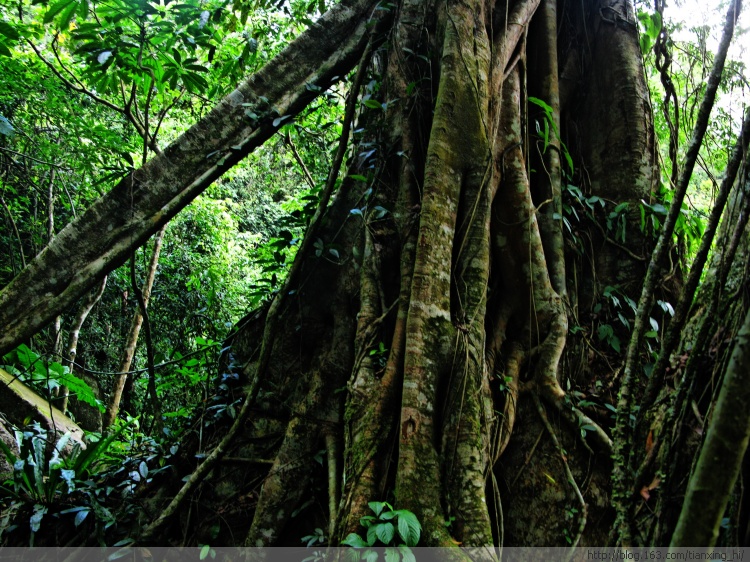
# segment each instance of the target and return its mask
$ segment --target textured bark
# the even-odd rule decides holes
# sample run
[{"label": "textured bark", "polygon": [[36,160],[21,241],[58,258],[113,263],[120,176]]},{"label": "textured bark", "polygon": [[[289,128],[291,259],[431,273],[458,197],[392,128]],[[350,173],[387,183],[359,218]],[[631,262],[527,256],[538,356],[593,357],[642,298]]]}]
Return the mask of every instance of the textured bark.
[{"label": "textured bark", "polygon": [[737,177],[740,166],[745,158],[750,140],[750,112],[746,112],[742,128],[734,148],[731,153],[720,188],[715,200],[698,250],[691,266],[690,271],[666,334],[663,338],[658,358],[652,371],[644,400],[641,406],[644,410],[652,406],[663,383],[663,378],[672,354],[677,348],[682,330],[688,317],[688,313],[693,301],[721,219],[726,204]]},{"label": "textured bark", "polygon": [[[114,423],[117,415],[125,386],[135,353],[138,339],[144,318],[139,304],[133,316],[125,342],[119,367],[119,373],[115,378],[113,389],[103,420],[103,425],[105,429]],[[166,229],[166,224],[156,233],[152,254],[141,291],[141,298],[144,310],[148,305],[157,268],[163,240]]]},{"label": "textured bark", "polygon": [[750,372],[750,314],[749,312],[736,339],[732,356],[724,377],[711,424],[689,485],[678,523],[671,541],[671,547],[697,547],[712,548],[716,543],[721,522],[733,487],[737,479],[750,436],[750,410],[746,406],[750,397],[750,385],[747,379]]},{"label": "textured bark", "polygon": [[[68,367],[72,373],[74,369],[74,365],[77,352],[77,347],[80,335],[80,330],[89,314],[102,295],[106,286],[107,277],[105,276],[97,290],[92,292],[81,304],[75,318],[69,334],[68,342],[63,365]],[[62,401],[60,408],[64,414],[67,410],[69,391],[67,387],[62,387],[61,392]]]},{"label": "textured bark", "polygon": [[[327,368],[333,385],[345,384],[342,497],[330,540],[335,544],[351,532],[363,532],[358,520],[369,513],[367,501],[386,500],[416,513],[423,525],[423,544],[490,546],[504,540],[502,501],[508,501],[511,519],[545,529],[533,538],[520,536],[516,523],[509,524],[509,541],[551,544],[563,541],[562,527],[545,525],[571,505],[578,508],[574,534],[581,544],[601,544],[607,532],[588,528],[586,512],[607,519],[607,455],[598,462],[596,484],[579,489],[592,450],[611,451],[611,440],[593,419],[574,407],[560,383],[567,340],[567,310],[555,285],[566,279],[559,218],[551,213],[545,230],[537,223],[543,211],[534,200],[546,192],[559,210],[559,194],[541,174],[529,174],[524,81],[524,33],[537,5],[521,1],[491,13],[485,3],[447,1],[427,10],[422,2],[402,2],[387,50],[376,53],[374,60],[383,77],[378,100],[389,103],[386,113],[361,117],[377,155],[365,162],[372,193],[366,203],[389,210],[385,217],[368,213],[345,222],[350,237],[335,238],[342,261],[349,264],[349,251],[359,267],[356,277],[346,267],[340,272],[349,281],[335,307],[356,295],[357,323],[338,329],[338,349],[353,349],[348,362]],[[298,381],[283,396],[293,407],[274,466],[266,475],[245,545],[283,544],[291,529],[290,506],[303,500],[302,488],[310,485],[309,459],[317,443],[330,440],[326,423],[335,407],[321,398],[320,364],[330,364],[329,342],[308,356],[322,341],[305,328],[307,321],[318,327],[327,314],[316,316],[322,294],[333,295],[329,268],[310,255],[303,262],[304,289],[294,295],[274,326],[300,325],[305,332],[291,336],[283,330],[265,330],[273,348],[262,388],[284,389],[283,381]],[[528,393],[542,399],[563,420],[562,435],[538,445],[555,460],[542,471],[530,467],[533,478],[506,488],[511,474],[526,472],[522,442],[530,447],[524,453],[533,457],[536,411],[517,407]],[[654,172],[651,124],[645,118],[635,147],[605,171],[620,178],[639,170],[630,196],[647,197]],[[234,337],[232,350],[240,357],[253,357],[259,326],[251,321]],[[334,226],[347,204],[362,209],[361,186],[352,192],[345,188],[323,222]],[[607,72],[607,57],[602,55],[587,73]],[[291,360],[285,349],[305,349],[302,358]],[[561,445],[576,455],[560,463]],[[552,483],[550,493],[538,494],[538,488]],[[257,376],[253,358],[246,371]],[[497,380],[506,380],[505,390],[497,391]],[[593,179],[603,183],[603,168]],[[330,229],[320,237],[328,245]],[[628,72],[640,71],[636,60]],[[615,28],[626,36],[634,30]]]}]

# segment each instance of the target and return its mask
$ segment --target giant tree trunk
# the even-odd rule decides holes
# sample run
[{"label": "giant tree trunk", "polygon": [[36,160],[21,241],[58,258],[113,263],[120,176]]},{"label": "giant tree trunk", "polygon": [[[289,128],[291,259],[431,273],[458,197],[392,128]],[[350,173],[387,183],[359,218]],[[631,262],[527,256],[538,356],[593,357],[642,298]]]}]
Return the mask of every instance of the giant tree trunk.
[{"label": "giant tree trunk", "polygon": [[[612,515],[608,510],[609,438],[602,426],[576,407],[561,385],[575,382],[564,368],[569,316],[568,295],[593,303],[598,285],[618,284],[635,296],[644,270],[640,246],[628,253],[611,244],[595,229],[597,270],[574,273],[563,242],[561,214],[562,180],[617,203],[648,198],[654,180],[653,140],[634,26],[601,17],[612,12],[633,23],[629,5],[596,4],[587,14],[566,11],[557,17],[555,1],[502,3],[405,0],[398,5],[386,47],[375,52],[371,71],[383,109],[362,109],[366,138],[349,173],[368,180],[345,179],[318,232],[317,253],[298,254],[302,269],[299,282],[277,297],[277,330],[264,335],[265,312],[249,316],[231,341],[236,363],[244,364],[243,375],[261,385],[251,427],[237,436],[230,461],[221,463],[201,497],[211,505],[225,505],[238,496],[257,499],[236,507],[225,537],[245,533],[244,545],[294,544],[301,537],[295,507],[309,504],[335,507],[309,515],[308,521],[333,517],[331,544],[358,530],[371,500],[387,500],[414,512],[423,524],[423,545],[566,544],[566,538],[590,544],[604,544]],[[556,62],[561,57],[577,85],[568,87],[566,102],[548,146],[534,133],[528,96],[550,103],[552,120],[558,114]],[[270,468],[237,475],[237,459],[275,459]],[[567,48],[558,53],[556,21],[563,17],[565,43],[592,50],[593,58]],[[316,451],[328,449],[327,476],[316,470]],[[536,51],[527,58],[527,31],[530,25]],[[260,361],[260,347],[272,346],[270,361]],[[592,294],[568,281],[579,276]],[[330,477],[344,485],[341,491],[326,485]],[[629,234],[643,242],[631,222]],[[619,149],[604,151],[605,140]],[[566,523],[565,513],[580,513]],[[542,127],[546,115],[534,114]],[[554,430],[547,417],[560,421]],[[207,527],[219,521],[207,516]]]},{"label": "giant tree trunk", "polygon": [[[568,225],[589,242],[586,260],[566,247],[563,234],[563,186],[572,185],[615,204],[648,198],[654,177],[652,128],[632,8],[626,1],[601,0],[588,4],[540,0],[405,0],[378,8],[389,29],[373,27],[370,94],[382,107],[362,106],[363,138],[350,169],[314,234],[316,247],[297,253],[299,272],[270,308],[249,315],[232,338],[231,359],[254,389],[235,430],[227,460],[216,465],[200,498],[214,508],[196,513],[194,539],[205,543],[232,542],[255,546],[298,542],[300,526],[289,524],[303,505],[331,506],[310,514],[309,521],[329,519],[332,545],[357,530],[371,500],[386,500],[415,513],[423,525],[422,545],[456,545],[601,543],[609,521],[607,476],[612,445],[605,426],[577,407],[564,388],[589,387],[593,374],[573,376],[567,356],[569,322],[596,301],[601,285],[619,285],[633,295],[642,277],[641,247],[624,252],[599,231],[568,216]],[[243,103],[264,94],[280,115],[298,111],[310,96],[299,91],[307,81],[327,86],[336,74],[348,72],[364,48],[370,4],[341,5],[267,68],[227,99],[208,117],[57,238],[69,248],[89,232],[103,239],[75,254],[75,259],[50,282],[41,273],[57,266],[63,245],[44,254],[0,296],[0,325],[9,324],[0,346],[11,346],[53,315],[179,209],[184,202],[272,132],[271,119],[257,128],[232,123],[245,118]],[[21,320],[10,305],[23,288],[50,298]],[[125,196],[136,201],[137,221],[115,219],[112,203]],[[287,75],[289,60],[321,66]],[[327,448],[326,475],[317,471],[316,452]],[[177,184],[183,193],[170,200],[170,182],[190,170]],[[579,513],[566,525],[564,513]]]}]

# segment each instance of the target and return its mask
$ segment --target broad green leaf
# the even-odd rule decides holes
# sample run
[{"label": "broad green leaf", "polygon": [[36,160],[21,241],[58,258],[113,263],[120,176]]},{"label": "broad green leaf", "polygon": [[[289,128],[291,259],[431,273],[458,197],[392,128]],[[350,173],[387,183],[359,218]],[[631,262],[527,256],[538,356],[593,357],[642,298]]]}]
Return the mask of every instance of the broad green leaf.
[{"label": "broad green leaf", "polygon": [[79,7],[77,2],[74,1],[64,9],[61,13],[60,21],[59,26],[61,30],[65,31],[69,30],[72,19]]},{"label": "broad green leaf", "polygon": [[385,562],[399,562],[401,558],[399,550],[391,547],[385,549]]},{"label": "broad green leaf", "polygon": [[378,538],[382,543],[386,545],[390,544],[393,539],[395,533],[395,529],[392,523],[382,523],[375,526],[375,531]]},{"label": "broad green leaf", "polygon": [[401,554],[403,562],[416,562],[415,556],[411,549],[407,546],[403,545],[399,545],[398,549]]},{"label": "broad green leaf", "polygon": [[15,28],[8,23],[0,20],[0,34],[12,40],[19,40],[19,35]]},{"label": "broad green leaf", "polygon": [[44,16],[43,23],[46,24],[50,23],[54,18],[66,8],[73,4],[75,5],[76,0],[60,0],[60,1],[52,5]]},{"label": "broad green leaf", "polygon": [[652,45],[652,39],[650,35],[646,33],[642,33],[639,38],[640,48],[643,55],[645,55],[650,52]]},{"label": "broad green leaf", "polygon": [[360,536],[355,533],[350,533],[342,542],[343,545],[350,546],[356,548],[363,548],[369,546]]},{"label": "broad green leaf", "polygon": [[98,409],[103,413],[106,409],[101,400],[98,399],[91,388],[86,381],[67,371],[67,369],[63,372],[58,371],[63,367],[57,363],[52,363],[50,366],[50,373],[55,373],[55,377],[60,384],[66,386],[69,390],[78,400]]},{"label": "broad green leaf", "polygon": [[622,352],[621,351],[621,346],[619,338],[616,336],[612,336],[609,341],[610,346],[618,353]]},{"label": "broad green leaf", "polygon": [[399,534],[407,546],[416,546],[420,540],[421,532],[421,526],[415,514],[406,510],[398,510],[398,530]]},{"label": "broad green leaf", "polygon": [[385,502],[368,502],[368,505],[370,508],[374,513],[376,517],[378,517],[386,506],[390,508],[390,506]]}]

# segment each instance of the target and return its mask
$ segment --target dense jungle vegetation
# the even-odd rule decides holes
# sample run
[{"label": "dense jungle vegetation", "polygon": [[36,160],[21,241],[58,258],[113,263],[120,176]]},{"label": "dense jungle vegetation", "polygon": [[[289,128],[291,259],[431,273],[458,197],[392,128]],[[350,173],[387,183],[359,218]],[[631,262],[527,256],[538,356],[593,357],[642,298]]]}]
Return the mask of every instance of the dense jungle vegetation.
[{"label": "dense jungle vegetation", "polygon": [[741,0],[719,1],[686,18],[688,4],[622,0],[341,0],[1,0],[0,16],[0,546],[327,546],[749,546],[750,538],[749,462],[744,459],[750,433],[750,240],[749,90]]}]

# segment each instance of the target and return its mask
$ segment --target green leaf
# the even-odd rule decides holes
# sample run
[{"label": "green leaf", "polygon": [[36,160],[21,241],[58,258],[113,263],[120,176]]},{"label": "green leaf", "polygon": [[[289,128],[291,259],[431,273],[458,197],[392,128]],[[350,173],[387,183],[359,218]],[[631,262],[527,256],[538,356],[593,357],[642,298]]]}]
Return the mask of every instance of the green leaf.
[{"label": "green leaf", "polygon": [[103,413],[106,409],[102,402],[97,398],[92,389],[84,380],[67,371],[68,370],[58,363],[50,363],[49,368],[50,374],[54,373],[57,381],[62,385],[66,386],[69,390],[78,400],[98,409]]},{"label": "green leaf", "polygon": [[75,478],[76,474],[74,470],[66,469],[61,469],[60,472],[60,476],[63,481],[67,484],[68,488],[68,493],[72,493],[76,488],[75,483]]},{"label": "green leaf", "polygon": [[378,552],[374,550],[367,550],[363,553],[362,554],[362,558],[367,562],[377,562],[378,558]]},{"label": "green leaf", "polygon": [[399,534],[404,541],[406,545],[412,547],[417,545],[420,539],[421,533],[421,526],[415,514],[407,510],[399,510],[396,512],[398,515],[398,530]]},{"label": "green leaf", "polygon": [[380,516],[381,513],[386,506],[390,508],[390,506],[385,502],[369,502],[368,505],[370,508],[374,513],[376,517]]},{"label": "green leaf", "polygon": [[76,0],[60,0],[60,1],[52,5],[44,16],[43,23],[46,24],[51,23],[53,19],[67,7],[71,5],[76,3]]},{"label": "green leaf", "polygon": [[639,38],[640,48],[643,55],[646,55],[651,50],[652,44],[652,39],[650,35],[646,33],[642,33]]},{"label": "green leaf", "polygon": [[398,548],[401,554],[403,562],[416,562],[416,558],[413,552],[408,546],[404,545],[399,545]]},{"label": "green leaf", "polygon": [[538,98],[529,96],[528,101],[540,107],[550,116],[552,115],[552,107],[542,100]]},{"label": "green leaf", "polygon": [[8,23],[0,20],[0,34],[12,40],[18,40],[20,36],[14,27],[13,27]]},{"label": "green leaf", "polygon": [[82,510],[77,513],[75,517],[74,524],[75,527],[77,527],[83,522],[90,512],[87,508],[86,510]]},{"label": "green leaf", "polygon": [[74,1],[62,11],[59,25],[60,29],[64,30],[68,30],[73,17],[78,9],[78,4]]},{"label": "green leaf", "polygon": [[342,542],[341,544],[352,547],[357,548],[363,548],[369,546],[358,534],[354,533],[350,533]]},{"label": "green leaf", "polygon": [[104,437],[95,443],[89,444],[87,448],[75,456],[73,468],[77,471],[79,475],[83,474],[93,462],[100,458],[108,449],[112,442],[119,437],[128,426],[136,420],[130,419],[115,431]]},{"label": "green leaf", "polygon": [[610,346],[618,353],[622,352],[621,351],[621,346],[620,341],[618,337],[613,335],[610,339],[609,342]]},{"label": "green leaf", "polygon": [[34,436],[32,439],[34,457],[32,462],[34,482],[40,497],[44,497],[44,466],[46,442],[45,440],[39,436]]},{"label": "green leaf", "polygon": [[395,533],[395,529],[392,523],[381,523],[381,524],[374,526],[377,537],[382,543],[386,545],[390,544],[393,539]]},{"label": "green leaf", "polygon": [[87,18],[89,10],[89,0],[81,0],[78,5],[78,9],[77,14],[81,21]]},{"label": "green leaf", "polygon": [[401,557],[398,548],[385,548],[385,562],[399,562]]},{"label": "green leaf", "polygon": [[575,174],[574,173],[574,167],[572,158],[570,154],[565,145],[561,142],[561,146],[563,155],[565,158],[569,168],[571,175]]},{"label": "green leaf", "polygon": [[377,101],[372,99],[367,100],[362,103],[367,107],[373,109],[382,109],[382,104]]},{"label": "green leaf", "polygon": [[2,451],[10,465],[15,465],[18,459],[4,441],[0,439],[0,451]]},{"label": "green leaf", "polygon": [[366,541],[368,546],[373,546],[377,543],[378,539],[376,530],[378,525],[375,525],[368,528],[367,531]]},{"label": "green leaf", "polygon": [[38,532],[40,528],[41,522],[44,516],[47,512],[47,508],[44,506],[39,504],[35,504],[33,509],[33,513],[29,521],[31,530],[34,533]]}]

